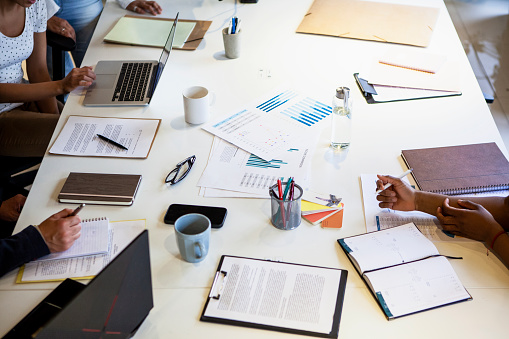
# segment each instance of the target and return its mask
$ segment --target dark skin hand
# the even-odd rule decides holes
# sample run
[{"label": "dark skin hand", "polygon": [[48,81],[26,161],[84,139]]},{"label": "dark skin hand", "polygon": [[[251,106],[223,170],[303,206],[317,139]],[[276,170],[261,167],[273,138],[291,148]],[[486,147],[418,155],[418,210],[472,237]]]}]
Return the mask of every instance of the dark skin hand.
[{"label": "dark skin hand", "polygon": [[377,197],[380,208],[390,208],[396,210],[406,211],[417,210],[436,216],[440,222],[444,230],[456,235],[484,242],[487,247],[497,254],[505,265],[509,267],[509,237],[506,233],[509,229],[509,197],[469,197],[468,199],[460,197],[452,197],[424,191],[416,191],[400,179],[390,176],[378,175],[377,189],[382,189],[385,184],[389,183],[393,185],[381,192]]}]

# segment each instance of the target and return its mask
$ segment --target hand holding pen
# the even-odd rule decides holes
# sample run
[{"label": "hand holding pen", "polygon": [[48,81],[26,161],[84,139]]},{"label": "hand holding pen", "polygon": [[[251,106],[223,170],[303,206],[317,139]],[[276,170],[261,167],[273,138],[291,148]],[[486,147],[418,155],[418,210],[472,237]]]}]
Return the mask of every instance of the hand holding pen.
[{"label": "hand holding pen", "polygon": [[[403,211],[410,211],[415,210],[415,190],[401,179],[405,176],[395,177],[391,176],[377,175],[378,178],[377,183],[377,200],[380,201],[379,207]],[[404,175],[409,174],[405,172]]]}]

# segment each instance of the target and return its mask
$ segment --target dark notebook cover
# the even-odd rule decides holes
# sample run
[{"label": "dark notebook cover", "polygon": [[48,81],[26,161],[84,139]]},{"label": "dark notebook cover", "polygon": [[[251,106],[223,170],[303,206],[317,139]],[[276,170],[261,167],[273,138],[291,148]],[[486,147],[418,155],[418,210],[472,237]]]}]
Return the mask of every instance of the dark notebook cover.
[{"label": "dark notebook cover", "polygon": [[89,173],[85,173],[71,172],[58,196],[59,202],[65,202],[97,204],[126,205],[131,205],[133,201],[141,179],[141,175],[121,174]]},{"label": "dark notebook cover", "polygon": [[412,175],[421,190],[444,194],[464,194],[509,189],[509,163],[496,144],[488,143],[454,146],[422,149],[402,150],[402,156],[408,167],[413,169]]}]

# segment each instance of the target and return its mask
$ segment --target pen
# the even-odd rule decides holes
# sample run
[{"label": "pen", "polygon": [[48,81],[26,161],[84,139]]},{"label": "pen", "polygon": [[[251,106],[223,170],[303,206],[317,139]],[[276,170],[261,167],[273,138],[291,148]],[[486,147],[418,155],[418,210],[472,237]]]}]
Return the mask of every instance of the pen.
[{"label": "pen", "polygon": [[70,216],[76,216],[85,205],[83,202],[82,204],[81,204],[72,212]]},{"label": "pen", "polygon": [[[396,178],[400,179],[404,178],[406,175],[410,174],[413,170],[413,168],[411,168],[403,173],[399,176]],[[376,194],[378,194],[390,187],[393,185],[391,183],[387,183],[387,184],[383,186],[383,189],[380,189],[376,191]]]},{"label": "pen", "polygon": [[287,182],[283,196],[283,201],[286,200],[287,195],[289,191],[291,184],[291,183],[293,179],[294,178],[290,177]]},{"label": "pen", "polygon": [[277,180],[278,188],[278,194],[279,192],[278,197],[280,199],[282,199],[282,194],[283,194],[282,190],[282,186],[281,179],[279,179]]},{"label": "pen", "polygon": [[98,136],[100,139],[112,144],[122,149],[127,150],[129,149],[125,146],[110,139],[100,134],[97,134],[97,138]]},{"label": "pen", "polygon": [[234,16],[232,19],[232,25],[231,34],[235,34],[236,32],[236,19]]}]

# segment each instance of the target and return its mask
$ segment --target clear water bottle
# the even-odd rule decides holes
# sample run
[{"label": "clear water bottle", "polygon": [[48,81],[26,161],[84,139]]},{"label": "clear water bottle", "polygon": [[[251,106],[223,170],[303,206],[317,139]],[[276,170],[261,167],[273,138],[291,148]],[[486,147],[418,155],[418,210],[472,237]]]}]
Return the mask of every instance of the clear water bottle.
[{"label": "clear water bottle", "polygon": [[351,136],[351,105],[349,95],[350,89],[347,87],[338,87],[332,103],[332,123],[331,148],[336,150],[345,149],[350,146]]}]

